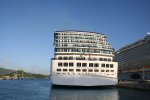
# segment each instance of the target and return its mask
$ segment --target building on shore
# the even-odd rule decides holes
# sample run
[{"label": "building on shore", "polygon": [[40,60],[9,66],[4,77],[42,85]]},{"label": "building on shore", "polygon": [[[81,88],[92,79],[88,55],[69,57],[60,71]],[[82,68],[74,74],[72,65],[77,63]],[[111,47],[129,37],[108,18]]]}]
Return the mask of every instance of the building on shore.
[{"label": "building on shore", "polygon": [[120,50],[116,51],[114,58],[114,60],[118,62],[119,73],[119,77],[122,79],[150,79],[150,33],[148,33],[147,36],[146,36],[142,39],[130,44],[126,46],[121,48]]}]

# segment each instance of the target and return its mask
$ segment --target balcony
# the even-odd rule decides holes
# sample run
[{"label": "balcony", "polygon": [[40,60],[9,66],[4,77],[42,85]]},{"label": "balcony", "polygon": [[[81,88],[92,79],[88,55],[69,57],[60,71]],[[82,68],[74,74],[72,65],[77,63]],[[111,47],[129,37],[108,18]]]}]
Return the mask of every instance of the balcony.
[{"label": "balcony", "polygon": [[100,59],[94,58],[93,58],[87,57],[89,58],[81,57],[60,57],[56,58],[52,58],[51,60],[82,60],[95,61],[103,61],[112,62],[112,60],[108,58],[109,59],[103,58],[98,58]]}]

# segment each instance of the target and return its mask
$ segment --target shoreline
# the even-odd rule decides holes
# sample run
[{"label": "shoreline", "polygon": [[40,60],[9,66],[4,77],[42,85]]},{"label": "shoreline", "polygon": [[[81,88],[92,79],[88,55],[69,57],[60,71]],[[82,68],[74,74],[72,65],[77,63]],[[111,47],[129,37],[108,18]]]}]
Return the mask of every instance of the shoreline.
[{"label": "shoreline", "polygon": [[7,78],[3,79],[5,78],[0,78],[0,80],[24,80],[28,79],[33,80],[38,79],[42,79],[51,80],[48,78],[33,78],[27,77],[29,78]]},{"label": "shoreline", "polygon": [[[150,80],[146,80],[148,81],[122,81],[118,82],[118,84],[114,87],[120,88],[124,88],[135,89],[146,90],[150,90]],[[31,79],[31,80],[38,79],[46,79],[51,80],[48,78],[31,78],[17,79],[6,79],[0,78],[0,80],[18,80]]]}]

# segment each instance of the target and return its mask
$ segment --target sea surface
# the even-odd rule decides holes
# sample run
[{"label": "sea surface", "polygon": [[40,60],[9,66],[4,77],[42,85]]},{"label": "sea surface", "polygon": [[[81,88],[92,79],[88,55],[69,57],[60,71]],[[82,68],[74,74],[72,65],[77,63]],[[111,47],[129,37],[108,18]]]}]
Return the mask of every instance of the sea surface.
[{"label": "sea surface", "polygon": [[120,88],[112,87],[105,87],[87,88],[78,88],[68,87],[70,88],[62,87],[52,87],[50,84],[50,80],[42,79],[36,79],[32,80],[28,79],[23,79],[25,80],[0,80],[0,100],[150,100],[150,91],[139,90],[135,89]]}]

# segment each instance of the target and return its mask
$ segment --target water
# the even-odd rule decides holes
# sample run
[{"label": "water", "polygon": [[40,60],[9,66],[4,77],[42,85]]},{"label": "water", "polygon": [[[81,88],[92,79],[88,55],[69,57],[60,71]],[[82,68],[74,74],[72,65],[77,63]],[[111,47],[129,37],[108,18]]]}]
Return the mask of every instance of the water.
[{"label": "water", "polygon": [[48,80],[0,80],[0,100],[49,100],[50,92],[50,83],[49,85],[50,81]]},{"label": "water", "polygon": [[102,87],[94,88],[63,88],[65,87],[58,88],[60,87],[55,88],[51,87],[50,82],[49,80],[0,80],[0,100],[150,100],[150,91],[146,91],[133,89],[119,88],[110,88],[112,87],[106,88]]}]

